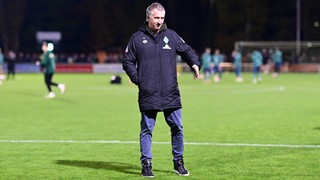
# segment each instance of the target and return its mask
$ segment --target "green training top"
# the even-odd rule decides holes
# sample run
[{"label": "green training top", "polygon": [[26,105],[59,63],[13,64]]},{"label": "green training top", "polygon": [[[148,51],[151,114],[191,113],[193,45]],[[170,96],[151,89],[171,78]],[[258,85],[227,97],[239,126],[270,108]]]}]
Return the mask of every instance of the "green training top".
[{"label": "green training top", "polygon": [[55,55],[51,52],[49,51],[44,53],[43,53],[40,58],[41,58],[41,67],[44,68],[44,73],[47,74],[51,74],[55,73],[56,64],[55,60],[56,61]]}]

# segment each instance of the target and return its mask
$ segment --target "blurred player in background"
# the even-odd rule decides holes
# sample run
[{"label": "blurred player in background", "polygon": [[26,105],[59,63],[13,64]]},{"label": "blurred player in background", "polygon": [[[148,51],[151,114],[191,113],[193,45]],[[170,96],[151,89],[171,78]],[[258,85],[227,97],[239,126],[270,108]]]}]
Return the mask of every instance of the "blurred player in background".
[{"label": "blurred player in background", "polygon": [[7,60],[7,79],[10,79],[10,76],[13,80],[15,76],[15,70],[16,56],[15,51],[14,53],[11,49],[8,53],[8,56],[6,60]]},{"label": "blurred player in background", "polygon": [[139,106],[141,114],[140,128],[140,150],[141,154],[140,159],[142,167],[141,175],[150,178],[154,177],[152,170],[152,154],[151,150],[152,144],[152,134],[156,121],[157,113],[162,111],[164,115],[166,122],[170,128],[171,132],[171,140],[173,160],[174,170],[178,175],[185,176],[189,176],[189,171],[184,166],[184,136],[182,123],[181,108],[182,108],[177,79],[176,56],[177,54],[181,55],[182,60],[186,62],[193,71],[196,79],[199,79],[199,64],[198,57],[190,46],[186,44],[184,40],[174,31],[168,28],[164,22],[165,14],[165,9],[160,3],[152,3],[146,10],[146,20],[144,24],[140,26],[139,30],[131,36],[122,61],[123,68],[132,82],[138,86],[139,92]]},{"label": "blurred player in background", "polygon": [[265,48],[264,47],[261,51],[263,58],[263,60],[262,67],[261,67],[264,73],[265,74],[269,74],[269,71],[270,67],[269,62],[270,56],[268,50]]},{"label": "blurred player in background", "polygon": [[55,93],[52,91],[51,86],[55,86],[59,88],[62,94],[63,93],[65,92],[65,85],[63,84],[58,84],[54,82],[52,82],[53,75],[55,74],[56,62],[55,63],[56,59],[54,53],[48,48],[48,44],[47,42],[43,42],[42,44],[42,48],[43,54],[40,56],[41,62],[37,62],[37,64],[41,66],[41,69],[44,74],[45,82],[46,86],[48,90],[49,94],[44,97],[49,98],[55,98]]},{"label": "blurred player in background", "polygon": [[234,49],[234,51],[232,53],[232,57],[234,65],[235,73],[236,77],[236,81],[238,82],[242,82],[243,80],[241,72],[242,72],[242,56],[240,52],[236,49]]},{"label": "blurred player in background", "polygon": [[257,50],[254,50],[251,55],[252,62],[253,66],[253,83],[261,82],[262,80],[262,78],[260,70],[262,63],[263,57],[261,52]]},{"label": "blurred player in background", "polygon": [[4,73],[4,68],[3,70],[4,66],[4,56],[2,52],[2,50],[0,47],[0,84],[1,86],[2,82],[5,78]]},{"label": "blurred player in background", "polygon": [[213,62],[213,66],[214,80],[215,82],[219,82],[221,80],[222,76],[222,70],[221,63],[222,63],[224,59],[222,55],[221,56],[220,51],[219,49],[215,49],[215,51],[212,57]]},{"label": "blurred player in background", "polygon": [[276,47],[273,55],[273,59],[272,57],[274,64],[274,68],[273,77],[278,77],[281,71],[282,61],[283,63],[282,53],[278,47]]},{"label": "blurred player in background", "polygon": [[205,82],[210,81],[212,74],[211,62],[212,62],[211,48],[207,47],[206,47],[201,59],[202,61],[202,65],[204,76],[204,80]]}]

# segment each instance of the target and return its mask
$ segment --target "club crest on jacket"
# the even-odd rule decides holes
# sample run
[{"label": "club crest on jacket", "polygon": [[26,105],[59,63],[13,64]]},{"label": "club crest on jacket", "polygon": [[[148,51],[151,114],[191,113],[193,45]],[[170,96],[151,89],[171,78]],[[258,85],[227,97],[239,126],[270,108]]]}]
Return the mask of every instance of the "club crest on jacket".
[{"label": "club crest on jacket", "polygon": [[171,49],[171,48],[168,44],[169,40],[166,35],[163,40],[165,44],[166,45],[162,48],[164,49]]}]

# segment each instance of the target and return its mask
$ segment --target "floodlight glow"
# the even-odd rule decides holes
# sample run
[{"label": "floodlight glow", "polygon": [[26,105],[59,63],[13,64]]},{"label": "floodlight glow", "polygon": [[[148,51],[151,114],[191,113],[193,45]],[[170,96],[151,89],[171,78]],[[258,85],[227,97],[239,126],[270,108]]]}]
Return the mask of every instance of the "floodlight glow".
[{"label": "floodlight glow", "polygon": [[54,49],[54,44],[52,43],[48,43],[48,51],[53,51]]},{"label": "floodlight glow", "polygon": [[311,43],[313,42],[307,42],[307,47],[310,48],[311,48],[313,44]]}]

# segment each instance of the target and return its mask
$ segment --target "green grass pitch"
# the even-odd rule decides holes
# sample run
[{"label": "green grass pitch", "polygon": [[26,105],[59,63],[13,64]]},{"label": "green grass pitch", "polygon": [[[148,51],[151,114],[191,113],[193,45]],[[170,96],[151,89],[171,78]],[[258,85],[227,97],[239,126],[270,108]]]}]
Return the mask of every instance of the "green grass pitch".
[{"label": "green grass pitch", "polygon": [[[183,121],[185,136],[185,164],[191,175],[185,179],[318,179],[320,175],[320,74],[282,74],[277,79],[264,74],[262,83],[252,84],[252,74],[244,73],[244,83],[236,83],[234,73],[225,73],[220,83],[205,83],[201,80],[194,81],[192,74],[186,73],[179,76],[179,82],[183,106]],[[109,85],[111,74],[55,74],[54,81],[67,83],[67,91],[62,95],[55,87],[56,99],[45,99],[46,91],[42,74],[17,74],[16,79],[5,81],[0,87],[0,179],[143,179],[140,174],[141,169],[139,159],[139,125],[140,117],[137,101],[137,88],[129,83],[126,75],[122,75],[123,85]],[[170,133],[161,113],[159,113],[153,136],[153,168],[157,179],[177,179],[178,176],[174,174],[171,156]]]}]

